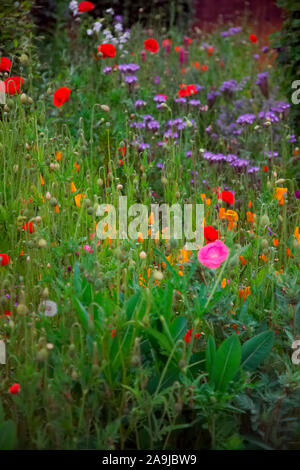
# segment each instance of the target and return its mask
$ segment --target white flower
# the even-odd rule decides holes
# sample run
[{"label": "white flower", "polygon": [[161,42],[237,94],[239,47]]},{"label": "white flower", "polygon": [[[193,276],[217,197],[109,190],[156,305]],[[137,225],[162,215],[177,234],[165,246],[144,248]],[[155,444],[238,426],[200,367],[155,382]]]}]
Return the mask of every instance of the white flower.
[{"label": "white flower", "polygon": [[117,32],[121,32],[123,29],[123,27],[121,23],[116,23],[114,29],[115,27],[115,31]]},{"label": "white flower", "polygon": [[87,29],[87,35],[90,36],[93,34],[93,30],[91,29]]},{"label": "white flower", "polygon": [[69,4],[69,9],[72,11],[74,16],[78,14],[78,2],[76,0],[72,0]]},{"label": "white flower", "polygon": [[42,310],[44,310],[43,314],[48,317],[52,317],[56,315],[57,313],[57,304],[53,301],[49,300],[45,300],[41,302],[40,307],[42,307]]},{"label": "white flower", "polygon": [[112,14],[114,14],[114,10],[111,8],[108,9],[104,11],[108,14],[114,15]]},{"label": "white flower", "polygon": [[98,21],[96,22],[95,22],[93,27],[94,31],[98,33],[102,28],[102,24]]}]

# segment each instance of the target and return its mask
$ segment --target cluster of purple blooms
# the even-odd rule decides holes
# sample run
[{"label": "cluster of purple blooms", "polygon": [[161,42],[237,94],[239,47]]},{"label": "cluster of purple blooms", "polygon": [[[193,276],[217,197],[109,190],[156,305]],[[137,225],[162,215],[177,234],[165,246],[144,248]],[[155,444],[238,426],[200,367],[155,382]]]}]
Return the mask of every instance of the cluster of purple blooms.
[{"label": "cluster of purple blooms", "polygon": [[227,30],[220,33],[221,36],[224,37],[232,36],[242,31],[242,28],[240,27],[232,27]]},{"label": "cluster of purple blooms", "polygon": [[230,154],[226,155],[222,153],[218,153],[216,154],[209,152],[205,151],[203,154],[203,159],[212,163],[218,163],[223,162],[228,164],[235,169],[246,170],[251,174],[251,173],[255,173],[259,171],[259,167],[257,166],[252,166],[248,160],[246,159],[242,159],[237,156],[233,154]]}]

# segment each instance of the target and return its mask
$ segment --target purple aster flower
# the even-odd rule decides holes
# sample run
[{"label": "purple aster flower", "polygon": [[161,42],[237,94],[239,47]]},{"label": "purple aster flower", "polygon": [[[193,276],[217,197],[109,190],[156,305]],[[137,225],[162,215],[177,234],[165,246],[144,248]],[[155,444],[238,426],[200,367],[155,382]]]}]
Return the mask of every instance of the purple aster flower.
[{"label": "purple aster flower", "polygon": [[192,151],[187,151],[186,154],[186,158],[190,158],[192,155]]},{"label": "purple aster flower", "polygon": [[135,108],[138,109],[144,106],[146,106],[146,102],[143,100],[139,99],[135,101]]},{"label": "purple aster flower", "polygon": [[113,69],[112,68],[111,66],[107,66],[103,69],[103,73],[107,74],[111,73]]},{"label": "purple aster flower", "polygon": [[297,141],[295,135],[293,134],[289,136],[289,142],[291,143],[295,143]]},{"label": "purple aster flower", "polygon": [[260,111],[258,115],[260,119],[263,119],[272,122],[279,122],[279,119],[277,115],[271,111]]},{"label": "purple aster flower", "polygon": [[267,98],[269,97],[268,82],[268,72],[262,72],[264,73],[259,73],[257,76],[256,84],[258,85],[263,95]]},{"label": "purple aster flower", "polygon": [[189,104],[192,106],[196,106],[194,107],[199,106],[201,105],[201,104],[200,100],[192,99],[189,101]]},{"label": "purple aster flower", "polygon": [[138,80],[136,76],[134,75],[128,75],[126,76],[125,77],[125,83],[129,84],[133,84],[137,82]]},{"label": "purple aster flower", "polygon": [[166,102],[167,98],[165,95],[161,94],[158,94],[154,96],[153,100],[157,103],[162,103]]},{"label": "purple aster flower", "polygon": [[207,96],[207,102],[209,107],[211,108],[214,104],[216,100],[220,95],[221,94],[217,91],[213,90],[214,91],[209,92]]},{"label": "purple aster flower", "polygon": [[178,98],[175,98],[174,101],[179,104],[185,104],[187,102],[186,98],[182,97]]},{"label": "purple aster flower", "polygon": [[153,131],[155,132],[159,130],[160,126],[160,125],[159,121],[156,120],[152,120],[148,122],[147,127],[148,129]]},{"label": "purple aster flower", "polygon": [[269,47],[267,46],[263,46],[261,50],[262,50],[263,53],[267,53],[269,51]]},{"label": "purple aster flower", "polygon": [[236,123],[239,124],[253,124],[254,120],[256,119],[256,115],[254,114],[249,113],[241,115],[236,119]]},{"label": "purple aster flower", "polygon": [[156,85],[160,83],[160,77],[159,76],[155,76],[155,80],[154,81]]},{"label": "purple aster flower", "polygon": [[231,97],[236,90],[238,85],[236,81],[236,80],[231,79],[231,80],[226,81],[221,85],[220,90],[222,93],[230,97]]},{"label": "purple aster flower", "polygon": [[265,153],[268,157],[269,159],[273,158],[278,157],[278,152],[272,151],[274,152],[270,151],[266,151]]},{"label": "purple aster flower", "polygon": [[164,168],[164,164],[160,162],[159,161],[156,165],[157,168],[162,169]]},{"label": "purple aster flower", "polygon": [[300,199],[300,190],[295,190],[294,193],[296,198],[299,199]]}]

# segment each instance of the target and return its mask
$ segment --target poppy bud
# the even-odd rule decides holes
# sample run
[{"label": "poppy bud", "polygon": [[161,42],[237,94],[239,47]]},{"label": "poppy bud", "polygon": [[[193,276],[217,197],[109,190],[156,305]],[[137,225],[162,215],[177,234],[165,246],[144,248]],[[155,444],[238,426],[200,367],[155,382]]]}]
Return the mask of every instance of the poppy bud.
[{"label": "poppy bud", "polygon": [[39,239],[38,242],[38,247],[41,248],[45,248],[47,245],[47,241],[44,239]]},{"label": "poppy bud", "polygon": [[24,93],[22,93],[20,99],[21,103],[23,104],[27,104],[28,100],[27,102],[27,95]]},{"label": "poppy bud", "polygon": [[105,112],[110,112],[110,107],[104,104],[102,105],[100,105],[101,110],[103,110]]},{"label": "poppy bud", "polygon": [[41,296],[43,299],[47,299],[49,296],[49,290],[48,288],[44,288]]},{"label": "poppy bud", "polygon": [[266,239],[262,239],[261,244],[261,246],[263,250],[267,250],[269,246],[268,240]]},{"label": "poppy bud", "polygon": [[153,276],[154,280],[159,281],[161,281],[163,278],[164,277],[162,272],[157,270],[155,270],[153,274]]},{"label": "poppy bud", "polygon": [[17,307],[17,314],[20,315],[24,316],[28,313],[28,309],[26,305],[20,303]]},{"label": "poppy bud", "polygon": [[146,259],[147,255],[146,255],[145,251],[141,251],[139,255],[140,259],[142,260]]},{"label": "poppy bud", "polygon": [[29,60],[28,56],[24,53],[22,53],[19,59],[20,63],[25,66],[28,64]]},{"label": "poppy bud", "polygon": [[87,198],[85,200],[84,198],[83,204],[84,208],[87,208],[91,206],[91,200]]},{"label": "poppy bud", "polygon": [[270,224],[270,222],[269,218],[267,214],[263,214],[265,215],[262,215],[260,219],[260,223],[262,226],[266,226]]},{"label": "poppy bud", "polygon": [[230,259],[228,264],[230,265],[228,266],[232,268],[238,265],[239,263],[239,257],[237,254],[235,255],[231,258]]},{"label": "poppy bud", "polygon": [[36,356],[36,360],[39,362],[45,362],[47,360],[48,356],[48,352],[46,348],[42,348],[41,350],[37,352]]},{"label": "poppy bud", "polygon": [[56,206],[58,202],[56,198],[52,197],[51,197],[50,201],[50,205],[53,207],[57,207]]},{"label": "poppy bud", "polygon": [[161,179],[161,183],[164,185],[166,185],[168,181],[167,182],[167,178],[163,176]]}]

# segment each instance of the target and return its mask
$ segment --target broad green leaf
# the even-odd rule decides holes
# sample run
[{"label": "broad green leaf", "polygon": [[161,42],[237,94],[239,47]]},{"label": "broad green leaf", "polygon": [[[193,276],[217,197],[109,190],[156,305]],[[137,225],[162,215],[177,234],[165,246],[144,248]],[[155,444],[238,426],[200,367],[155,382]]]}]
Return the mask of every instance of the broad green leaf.
[{"label": "broad green leaf", "polygon": [[15,424],[12,420],[8,420],[3,423],[0,427],[0,450],[12,450],[15,448],[16,442],[16,428]]},{"label": "broad green leaf", "polygon": [[73,296],[73,301],[79,318],[85,330],[87,331],[88,327],[89,316],[86,310],[80,301],[77,297]]},{"label": "broad green leaf", "polygon": [[187,321],[185,317],[181,316],[175,318],[169,326],[169,330],[172,337],[175,343],[177,340],[182,338],[184,332],[186,331],[187,327]]},{"label": "broad green leaf", "polygon": [[206,350],[206,370],[211,376],[212,368],[214,363],[216,352],[216,346],[215,342],[214,337],[210,335],[208,339]]},{"label": "broad green leaf", "polygon": [[75,291],[77,295],[79,295],[81,291],[81,281],[80,272],[79,263],[77,262],[75,263],[74,272],[74,291]]},{"label": "broad green leaf", "polygon": [[238,370],[240,366],[241,358],[241,346],[237,335],[235,334],[225,340],[217,350],[215,358],[212,369],[211,377],[217,391],[225,392],[230,382],[234,377]]},{"label": "broad green leaf", "polygon": [[262,361],[266,359],[270,352],[274,343],[274,332],[270,330],[261,333],[250,339],[243,344],[242,349],[242,368],[247,371],[251,371],[255,369]]}]

